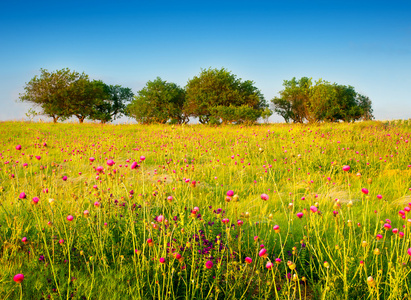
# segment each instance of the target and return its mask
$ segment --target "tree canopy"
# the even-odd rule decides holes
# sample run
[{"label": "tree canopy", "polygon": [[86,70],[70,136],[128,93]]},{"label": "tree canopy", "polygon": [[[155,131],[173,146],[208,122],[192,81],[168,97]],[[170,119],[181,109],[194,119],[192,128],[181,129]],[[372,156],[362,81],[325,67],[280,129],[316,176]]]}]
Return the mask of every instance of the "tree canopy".
[{"label": "tree canopy", "polygon": [[185,101],[185,91],[175,83],[168,82],[163,80],[158,76],[155,80],[147,82],[145,87],[141,89],[127,107],[127,114],[135,119],[139,122],[144,124],[155,123],[163,123],[170,122],[179,124],[188,122],[188,116],[184,113],[183,108]]},{"label": "tree canopy", "polygon": [[261,110],[268,106],[261,92],[254,86],[254,82],[249,80],[243,81],[230,72],[225,69],[203,69],[199,75],[194,77],[188,81],[186,88],[186,102],[183,110],[190,116],[197,117],[201,123],[207,123],[212,115],[212,108],[220,106],[228,107],[231,106],[236,107],[247,106],[256,110]]},{"label": "tree canopy", "polygon": [[125,102],[130,100],[133,95],[130,88],[123,88],[120,86],[109,86],[99,80],[93,80],[92,82],[86,74],[73,71],[67,68],[51,72],[41,68],[41,76],[36,76],[28,82],[24,88],[25,93],[20,94],[19,100],[33,104],[35,108],[40,109],[39,113],[52,118],[54,122],[61,120],[67,119],[73,116],[77,117],[81,124],[87,118],[104,122],[108,122],[118,117],[124,112],[125,106]]},{"label": "tree canopy", "polygon": [[314,85],[311,78],[303,77],[298,80],[295,77],[290,80],[284,80],[283,84],[284,88],[280,93],[280,97],[276,97],[271,100],[275,112],[283,117],[286,122],[292,121],[297,123],[301,123],[306,121],[311,123],[315,122],[328,121],[332,122],[341,121],[369,120],[373,118],[370,98],[356,92],[352,86],[347,86],[320,80],[316,81]]}]

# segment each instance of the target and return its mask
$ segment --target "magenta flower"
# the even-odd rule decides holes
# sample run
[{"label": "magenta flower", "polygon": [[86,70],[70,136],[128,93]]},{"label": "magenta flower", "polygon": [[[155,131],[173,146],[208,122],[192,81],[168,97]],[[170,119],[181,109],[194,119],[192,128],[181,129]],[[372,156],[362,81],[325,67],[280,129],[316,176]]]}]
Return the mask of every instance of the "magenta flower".
[{"label": "magenta flower", "polygon": [[279,225],[275,225],[273,228],[275,232],[275,233],[279,233],[280,232],[280,228]]},{"label": "magenta flower", "polygon": [[167,199],[170,203],[173,199],[173,197],[172,196],[168,196]]},{"label": "magenta flower", "polygon": [[226,194],[228,195],[226,196],[232,197],[234,195],[234,191],[230,190],[229,191],[228,190]]},{"label": "magenta flower", "polygon": [[27,238],[25,237],[23,237],[22,240],[23,243],[26,243],[27,242]]},{"label": "magenta flower", "polygon": [[228,224],[229,223],[229,219],[225,218],[223,218],[222,221],[224,224]]},{"label": "magenta flower", "polygon": [[85,217],[88,217],[89,213],[88,209],[87,211],[86,209],[83,213]]},{"label": "magenta flower", "polygon": [[247,264],[251,264],[252,263],[252,259],[250,257],[246,257],[245,260],[245,261]]},{"label": "magenta flower", "polygon": [[318,210],[319,209],[315,206],[311,206],[310,209],[313,213],[316,213]]},{"label": "magenta flower", "polygon": [[213,262],[210,260],[205,263],[205,267],[208,269],[211,269],[213,266]]},{"label": "magenta flower", "polygon": [[380,234],[377,234],[376,237],[377,240],[380,240],[384,237]]},{"label": "magenta flower", "polygon": [[269,198],[270,197],[266,194],[261,194],[261,199],[265,201],[267,201]]},{"label": "magenta flower", "polygon": [[280,258],[276,258],[275,261],[277,264],[280,264],[282,260]]},{"label": "magenta flower", "polygon": [[94,162],[95,158],[94,157],[90,157],[89,160],[90,162]]},{"label": "magenta flower", "polygon": [[238,226],[242,226],[243,225],[243,221],[242,220],[238,220],[237,223]]},{"label": "magenta flower", "polygon": [[383,228],[387,230],[391,229],[392,226],[390,224],[386,223],[386,225],[385,223],[383,227],[385,227]]},{"label": "magenta flower", "polygon": [[17,145],[15,148],[17,149],[15,150],[21,150],[22,148],[22,146],[21,145]]},{"label": "magenta flower", "polygon": [[21,283],[24,279],[24,275],[22,274],[16,274],[13,278],[13,280],[17,283]]},{"label": "magenta flower", "polygon": [[20,199],[25,199],[26,198],[26,194],[23,192],[21,192],[19,196]]},{"label": "magenta flower", "polygon": [[300,218],[302,218],[304,214],[301,212],[300,212],[296,214],[298,218],[302,219]]},{"label": "magenta flower", "polygon": [[37,197],[33,197],[32,202],[34,205],[37,205],[39,201],[39,198]]},{"label": "magenta flower", "polygon": [[411,257],[411,249],[410,247],[407,251],[407,252]]},{"label": "magenta flower", "polygon": [[101,166],[98,166],[96,169],[97,172],[99,173],[103,171],[105,169]]},{"label": "magenta flower", "polygon": [[259,256],[265,258],[268,256],[267,251],[265,248],[261,249],[259,252]]},{"label": "magenta flower", "polygon": [[159,260],[160,263],[163,264],[165,263],[165,258],[161,257]]},{"label": "magenta flower", "polygon": [[392,228],[392,232],[395,234],[399,233],[398,232],[398,228],[394,228],[393,230]]},{"label": "magenta flower", "polygon": [[160,223],[164,221],[164,216],[163,215],[159,215],[158,217],[157,215],[156,221]]},{"label": "magenta flower", "polygon": [[67,220],[71,222],[74,218],[72,215],[68,215],[67,218]]},{"label": "magenta flower", "polygon": [[107,160],[107,162],[106,162],[108,166],[112,166],[116,163],[114,161],[110,159],[111,160]]},{"label": "magenta flower", "polygon": [[39,160],[41,159],[41,156],[35,156],[36,159]]},{"label": "magenta flower", "polygon": [[145,156],[140,156],[140,160],[143,161],[146,159]]},{"label": "magenta flower", "polygon": [[273,263],[269,261],[268,261],[266,265],[267,270],[268,269],[271,269],[273,267]]},{"label": "magenta flower", "polygon": [[382,195],[377,195],[378,200],[379,199],[382,199]]},{"label": "magenta flower", "polygon": [[62,179],[64,181],[66,181],[68,177],[67,176],[63,176]]},{"label": "magenta flower", "polygon": [[63,238],[62,240],[61,238],[59,241],[59,244],[63,244],[64,242]]},{"label": "magenta flower", "polygon": [[137,162],[133,162],[131,165],[131,169],[136,169],[138,166]]},{"label": "magenta flower", "polygon": [[349,165],[345,165],[342,167],[343,171],[347,171],[346,172],[350,170],[350,166]]},{"label": "magenta flower", "polygon": [[368,189],[364,188],[361,189],[363,190],[361,190],[363,194],[367,195],[369,193]]},{"label": "magenta flower", "polygon": [[147,243],[149,246],[153,246],[154,244],[151,238],[149,239],[147,239]]}]

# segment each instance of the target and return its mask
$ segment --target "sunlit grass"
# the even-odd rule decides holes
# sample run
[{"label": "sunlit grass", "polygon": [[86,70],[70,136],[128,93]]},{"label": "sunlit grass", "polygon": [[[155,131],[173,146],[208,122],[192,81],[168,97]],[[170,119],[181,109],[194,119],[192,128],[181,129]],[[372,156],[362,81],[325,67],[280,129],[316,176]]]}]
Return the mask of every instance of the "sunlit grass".
[{"label": "sunlit grass", "polygon": [[[354,124],[292,125],[277,124],[248,127],[234,126],[211,127],[195,125],[190,126],[63,124],[36,124],[10,122],[0,124],[0,238],[1,248],[0,299],[13,299],[289,299],[407,299],[410,292],[411,167],[411,123],[387,124],[379,122],[366,122]],[[16,273],[25,275],[21,284],[12,281]]]}]

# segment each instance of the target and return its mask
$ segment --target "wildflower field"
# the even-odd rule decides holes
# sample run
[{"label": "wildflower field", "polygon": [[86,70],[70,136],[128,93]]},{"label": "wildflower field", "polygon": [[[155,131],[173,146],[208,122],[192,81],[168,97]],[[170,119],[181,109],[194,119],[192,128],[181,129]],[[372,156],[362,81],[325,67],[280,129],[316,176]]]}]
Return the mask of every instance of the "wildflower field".
[{"label": "wildflower field", "polygon": [[298,125],[273,124],[242,127],[237,125],[216,127],[206,126],[59,124],[6,122],[0,125],[0,299],[411,299],[411,123],[387,124],[380,122],[366,122],[351,124]]}]

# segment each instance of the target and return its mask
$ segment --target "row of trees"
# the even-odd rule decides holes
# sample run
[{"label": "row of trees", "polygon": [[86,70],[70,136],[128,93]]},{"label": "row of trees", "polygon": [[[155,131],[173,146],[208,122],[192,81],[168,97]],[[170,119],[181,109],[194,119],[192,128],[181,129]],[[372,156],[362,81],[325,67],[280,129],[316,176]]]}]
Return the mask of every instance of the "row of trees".
[{"label": "row of trees", "polygon": [[130,88],[121,87],[120,85],[108,85],[99,80],[90,80],[88,75],[70,70],[68,68],[49,73],[46,69],[41,69],[41,76],[36,76],[27,83],[25,87],[25,93],[20,94],[20,100],[24,102],[30,102],[39,112],[37,113],[53,118],[54,122],[67,119],[76,116],[81,124],[86,119],[99,120],[103,123],[109,122],[123,115],[126,110],[126,103],[132,100],[134,95]]},{"label": "row of trees", "polygon": [[[85,119],[99,120],[103,123],[112,121],[123,115],[130,117],[143,124],[158,123],[187,123],[190,117],[196,117],[202,123],[216,124],[223,123],[255,123],[259,118],[268,119],[272,113],[261,92],[254,86],[254,82],[248,80],[244,81],[225,69],[203,69],[200,74],[189,80],[186,86],[182,88],[176,84],[165,81],[158,77],[154,81],[149,81],[135,96],[130,89],[116,85],[108,85],[99,80],[90,80],[87,75],[64,69],[53,72],[41,69],[41,75],[33,78],[25,87],[25,93],[20,95],[20,101],[32,103],[42,114],[53,118],[54,122],[76,116],[81,124]],[[288,122],[354,121],[360,119],[373,119],[370,99],[355,92],[353,87],[334,84],[321,80],[313,84],[310,78],[304,77],[298,80],[294,78],[289,81],[284,81],[284,90],[280,91],[280,96],[271,100],[275,112],[282,116]]]},{"label": "row of trees", "polygon": [[280,97],[275,97],[272,101],[275,112],[283,117],[287,122],[292,121],[297,123],[331,121],[329,122],[343,121],[368,120],[373,119],[371,101],[369,98],[356,92],[352,86],[339,85],[328,82],[321,79],[313,83],[311,78],[303,77],[298,80],[294,78],[290,80],[285,80],[283,84],[284,88],[280,93]]}]

